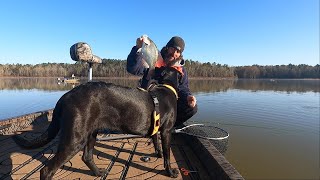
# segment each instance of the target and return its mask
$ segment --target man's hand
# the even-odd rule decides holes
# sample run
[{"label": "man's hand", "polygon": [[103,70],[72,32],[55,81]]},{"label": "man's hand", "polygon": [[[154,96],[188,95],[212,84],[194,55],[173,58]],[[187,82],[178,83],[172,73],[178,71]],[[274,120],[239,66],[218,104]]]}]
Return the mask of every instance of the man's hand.
[{"label": "man's hand", "polygon": [[140,36],[138,39],[137,37],[136,44],[137,49],[141,48],[142,46],[143,40]]},{"label": "man's hand", "polygon": [[191,107],[195,107],[196,103],[196,99],[195,96],[190,95],[187,97],[188,105]]}]

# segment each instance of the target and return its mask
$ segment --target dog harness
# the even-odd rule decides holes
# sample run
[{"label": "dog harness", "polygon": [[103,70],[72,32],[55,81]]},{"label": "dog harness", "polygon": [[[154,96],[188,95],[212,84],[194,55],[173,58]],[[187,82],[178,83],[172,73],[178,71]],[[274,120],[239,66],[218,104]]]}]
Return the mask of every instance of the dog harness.
[{"label": "dog harness", "polygon": [[[160,113],[159,102],[157,97],[155,93],[151,91],[148,91],[152,98],[155,107],[153,113],[153,130],[151,134],[151,136],[157,133],[160,127]],[[178,100],[178,95],[175,89],[171,86],[167,84],[159,84],[158,87],[165,87],[171,90],[175,95]],[[146,91],[145,89],[138,87],[139,90]],[[147,88],[150,89],[152,88]]]},{"label": "dog harness", "polygon": [[178,99],[178,95],[176,91],[171,85],[165,84],[160,84],[157,86],[161,87],[165,87],[169,89],[175,94],[176,98],[177,99]]},{"label": "dog harness", "polygon": [[151,134],[151,136],[157,133],[160,127],[160,111],[158,98],[156,97],[155,93],[154,93],[150,91],[151,92],[149,92],[153,100],[155,108],[154,107],[153,116],[153,130]]}]

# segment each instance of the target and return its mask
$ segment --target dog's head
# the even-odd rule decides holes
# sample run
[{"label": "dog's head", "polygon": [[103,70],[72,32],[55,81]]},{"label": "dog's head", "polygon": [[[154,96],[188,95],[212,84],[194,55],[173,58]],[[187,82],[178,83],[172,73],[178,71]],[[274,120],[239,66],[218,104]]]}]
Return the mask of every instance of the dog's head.
[{"label": "dog's head", "polygon": [[172,67],[162,67],[164,68],[158,70],[161,71],[157,73],[156,80],[157,80],[159,84],[166,84],[171,86],[176,89],[177,89],[179,82],[180,78],[181,80],[181,75],[179,71]]}]

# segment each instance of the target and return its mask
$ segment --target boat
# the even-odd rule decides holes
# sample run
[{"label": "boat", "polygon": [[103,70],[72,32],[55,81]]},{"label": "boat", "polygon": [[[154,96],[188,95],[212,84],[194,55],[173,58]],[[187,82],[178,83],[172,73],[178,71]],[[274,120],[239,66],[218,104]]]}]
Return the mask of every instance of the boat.
[{"label": "boat", "polygon": [[[52,159],[57,149],[58,139],[57,137],[42,148],[34,149],[24,149],[18,146],[13,140],[12,136],[15,134],[31,139],[41,134],[47,128],[51,121],[53,109],[50,109],[0,121],[0,179],[39,179],[40,175],[39,171],[49,159]],[[154,153],[153,143],[150,138],[145,138],[139,137],[137,138],[115,139],[106,141],[97,141],[94,150],[94,160],[98,167],[106,169],[108,173],[104,175],[101,179],[170,179],[166,174],[163,167],[163,158],[157,158]],[[184,134],[173,134],[171,144],[171,163],[173,168],[179,169],[180,173],[177,179],[244,179],[241,175],[226,159],[209,140],[196,137]],[[54,179],[97,179],[82,161],[82,151],[76,155],[54,174]],[[99,134],[98,137],[103,137],[107,134]],[[110,134],[106,136],[119,136]]]},{"label": "boat", "polygon": [[66,83],[79,83],[80,79],[74,78],[76,79],[68,79],[66,78],[61,80],[63,81],[61,82]]},{"label": "boat", "polygon": [[72,78],[65,78],[67,77],[61,78],[57,78],[57,82],[60,83],[69,83],[73,84],[80,83],[80,79],[75,77],[73,73],[71,77]]}]

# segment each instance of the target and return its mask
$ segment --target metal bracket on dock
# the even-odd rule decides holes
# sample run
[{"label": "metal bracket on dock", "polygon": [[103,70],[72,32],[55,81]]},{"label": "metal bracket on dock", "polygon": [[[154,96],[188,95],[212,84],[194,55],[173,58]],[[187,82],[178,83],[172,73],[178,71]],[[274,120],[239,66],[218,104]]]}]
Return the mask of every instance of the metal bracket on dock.
[{"label": "metal bracket on dock", "polygon": [[98,138],[95,140],[99,141],[103,141],[116,140],[121,139],[136,138],[142,138],[145,136],[138,135],[129,134],[125,135],[111,136]]}]

